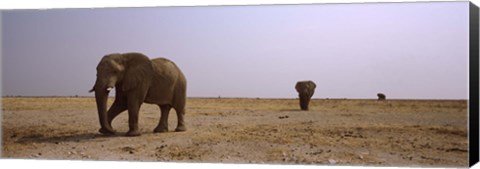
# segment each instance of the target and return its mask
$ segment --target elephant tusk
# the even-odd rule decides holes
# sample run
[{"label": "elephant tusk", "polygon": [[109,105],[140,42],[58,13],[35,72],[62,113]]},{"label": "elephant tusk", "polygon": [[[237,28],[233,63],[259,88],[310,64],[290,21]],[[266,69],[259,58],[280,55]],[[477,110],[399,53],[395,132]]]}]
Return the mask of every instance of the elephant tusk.
[{"label": "elephant tusk", "polygon": [[111,91],[113,88],[114,87],[109,87],[108,86],[107,91]]}]

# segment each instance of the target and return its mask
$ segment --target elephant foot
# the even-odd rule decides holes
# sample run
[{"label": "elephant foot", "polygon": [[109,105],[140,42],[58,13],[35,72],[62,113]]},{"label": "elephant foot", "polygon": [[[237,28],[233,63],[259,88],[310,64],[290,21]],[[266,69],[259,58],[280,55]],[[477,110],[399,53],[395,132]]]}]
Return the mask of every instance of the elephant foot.
[{"label": "elephant foot", "polygon": [[139,131],[137,130],[129,130],[126,134],[126,136],[132,137],[136,136],[140,136],[141,135]]},{"label": "elephant foot", "polygon": [[101,128],[100,127],[99,132],[105,135],[113,135],[117,132],[116,131],[112,129]]},{"label": "elephant foot", "polygon": [[181,126],[176,126],[178,127],[174,130],[177,132],[182,132],[186,131],[186,127],[183,125]]},{"label": "elephant foot", "polygon": [[301,106],[301,110],[306,111],[310,110],[309,109],[309,107],[307,106]]},{"label": "elephant foot", "polygon": [[161,133],[168,132],[168,128],[164,127],[156,127],[154,130],[155,133]]}]

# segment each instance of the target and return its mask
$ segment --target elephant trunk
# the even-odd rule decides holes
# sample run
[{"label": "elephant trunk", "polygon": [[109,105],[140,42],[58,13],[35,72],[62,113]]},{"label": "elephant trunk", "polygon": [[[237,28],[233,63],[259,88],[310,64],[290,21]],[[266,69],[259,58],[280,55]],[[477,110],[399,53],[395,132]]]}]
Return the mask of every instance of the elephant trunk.
[{"label": "elephant trunk", "polygon": [[109,91],[106,87],[101,87],[97,85],[95,85],[93,90],[95,91],[95,96],[98,114],[101,127],[102,128],[98,131],[105,134],[112,134],[116,132],[112,129],[110,122],[108,120],[107,107],[107,103]]},{"label": "elephant trunk", "polygon": [[299,99],[301,110],[308,110],[309,100],[310,102],[310,96],[309,98],[308,94],[300,94],[299,97]]}]

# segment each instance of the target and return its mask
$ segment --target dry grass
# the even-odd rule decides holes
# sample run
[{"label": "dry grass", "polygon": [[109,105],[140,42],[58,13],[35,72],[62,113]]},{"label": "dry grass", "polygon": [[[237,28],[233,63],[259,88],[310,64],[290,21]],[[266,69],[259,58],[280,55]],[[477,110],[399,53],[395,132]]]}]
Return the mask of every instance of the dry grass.
[{"label": "dry grass", "polygon": [[[121,133],[115,136],[106,137],[96,133],[99,127],[94,98],[3,98],[3,136],[2,157],[7,158],[78,159],[105,160],[174,161],[240,163],[261,163],[280,164],[284,163],[305,164],[373,165],[396,166],[421,166],[466,167],[468,163],[467,116],[467,103],[463,100],[390,100],[384,101],[368,100],[318,99],[312,100],[310,111],[299,111],[298,101],[294,99],[238,99],[224,98],[220,99],[196,98],[188,98],[187,115],[188,132],[172,132],[157,134],[151,132],[159,120],[159,108],[155,105],[144,104],[141,109],[140,126],[143,135],[139,137],[122,137],[128,129],[128,118],[126,113],[121,114],[113,123],[113,127]],[[174,130],[176,123],[176,116],[171,114],[169,128]]]}]

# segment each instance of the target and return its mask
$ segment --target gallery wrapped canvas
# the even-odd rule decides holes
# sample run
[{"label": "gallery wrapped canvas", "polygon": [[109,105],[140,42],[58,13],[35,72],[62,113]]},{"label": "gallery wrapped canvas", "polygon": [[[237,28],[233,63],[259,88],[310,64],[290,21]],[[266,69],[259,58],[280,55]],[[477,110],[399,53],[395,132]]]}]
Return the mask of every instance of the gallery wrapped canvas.
[{"label": "gallery wrapped canvas", "polygon": [[280,5],[231,5],[56,9],[40,10],[1,10],[2,36],[2,137],[1,158],[12,159],[155,162],[333,166],[410,167],[468,167],[478,163],[479,61],[478,8],[474,3],[466,1],[442,2],[284,4]]}]

